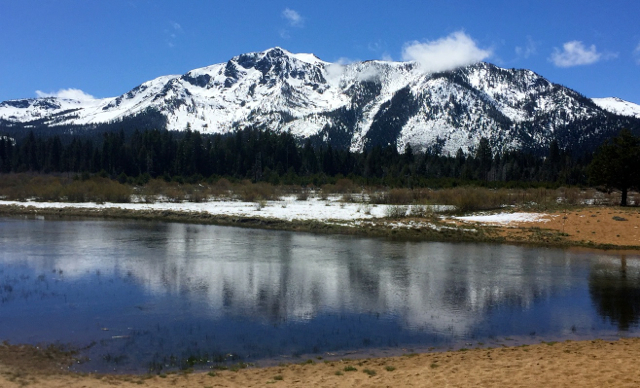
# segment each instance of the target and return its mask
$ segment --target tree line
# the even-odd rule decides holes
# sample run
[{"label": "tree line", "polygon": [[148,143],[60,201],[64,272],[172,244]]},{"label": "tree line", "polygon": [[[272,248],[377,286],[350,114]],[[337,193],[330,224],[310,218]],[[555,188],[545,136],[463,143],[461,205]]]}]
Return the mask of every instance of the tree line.
[{"label": "tree line", "polygon": [[103,133],[100,138],[85,138],[78,136],[63,140],[58,136],[38,136],[32,131],[23,139],[16,142],[9,138],[0,136],[0,173],[18,172],[99,174],[120,180],[163,178],[169,180],[185,180],[196,181],[212,177],[225,177],[277,184],[324,184],[336,177],[349,177],[362,184],[396,187],[446,186],[474,182],[481,185],[519,184],[532,185],[587,185],[587,168],[591,155],[586,155],[576,158],[552,141],[544,157],[517,150],[500,153],[493,152],[487,139],[481,139],[475,151],[467,156],[460,150],[454,155],[445,155],[436,150],[415,153],[409,144],[401,154],[394,146],[376,146],[361,152],[352,152],[347,149],[335,149],[330,144],[313,146],[310,140],[300,144],[292,134],[250,128],[230,134],[204,134],[188,129],[182,132],[148,129],[127,134],[122,131]]}]

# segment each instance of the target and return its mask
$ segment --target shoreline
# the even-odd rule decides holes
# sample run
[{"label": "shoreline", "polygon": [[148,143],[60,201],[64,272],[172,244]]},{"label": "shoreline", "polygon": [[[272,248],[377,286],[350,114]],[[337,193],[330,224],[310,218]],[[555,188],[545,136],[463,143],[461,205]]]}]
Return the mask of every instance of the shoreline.
[{"label": "shoreline", "polygon": [[[0,387],[102,387],[113,386],[185,387],[198,386],[244,387],[271,384],[283,387],[329,386],[333,387],[370,386],[527,386],[640,386],[640,376],[634,361],[640,358],[640,337],[613,340],[570,340],[529,343],[514,341],[473,345],[455,350],[439,349],[407,349],[407,354],[367,358],[367,352],[350,353],[327,360],[315,358],[271,366],[240,368],[233,367],[229,370],[181,371],[152,374],[95,374],[70,371],[69,365],[75,364],[74,354],[52,347],[40,348],[36,346],[0,344]],[[635,241],[640,220],[639,208],[584,207],[561,212],[533,213],[530,220],[522,221],[525,217],[511,217],[512,222],[502,224],[493,222],[496,213],[465,217],[451,217],[374,218],[359,221],[364,227],[354,227],[344,220],[287,220],[272,218],[214,214],[203,211],[193,211],[124,209],[113,203],[107,207],[94,204],[67,204],[60,206],[43,203],[7,204],[0,201],[0,216],[42,217],[62,220],[72,218],[138,220],[205,224],[391,239],[425,241],[496,243],[580,249],[606,249],[637,255],[640,251],[639,245],[601,243],[601,241]],[[588,233],[594,241],[584,241],[579,237]],[[522,215],[504,212],[499,214]]]},{"label": "shoreline", "polygon": [[155,387],[252,387],[274,384],[281,387],[351,387],[406,386],[436,387],[443,386],[476,386],[480,387],[503,386],[537,387],[547,385],[555,387],[600,387],[604,386],[631,387],[640,385],[640,369],[635,365],[640,356],[640,338],[628,337],[615,340],[590,340],[555,342],[545,342],[529,345],[478,348],[426,353],[410,353],[399,356],[374,358],[326,360],[318,359],[267,367],[249,367],[245,365],[224,369],[212,369],[208,371],[181,371],[156,374],[131,374],[125,375],[70,373],[64,366],[75,362],[72,353],[21,345],[0,344],[0,385],[9,388],[29,386],[46,388],[59,387],[107,387],[115,385],[126,387],[142,386]]},{"label": "shoreline", "polygon": [[[72,217],[87,218],[134,220],[202,224],[324,234],[335,234],[408,241],[487,243],[603,250],[640,251],[640,234],[638,230],[640,223],[640,208],[588,207],[576,208],[571,210],[540,213],[527,212],[541,217],[531,220],[502,223],[480,222],[471,217],[444,217],[434,213],[421,217],[401,217],[391,218],[378,215],[360,219],[337,219],[308,217],[304,219],[266,216],[258,211],[253,214],[217,214],[207,211],[205,207],[199,210],[197,204],[188,210],[177,209],[125,208],[123,204],[63,203],[31,202],[20,203],[0,201],[0,216],[46,216],[60,218]],[[630,226],[604,219],[595,219],[599,223],[603,220],[599,238],[586,240],[580,238],[580,230],[569,230],[588,214],[592,217],[601,212],[610,214],[630,214],[635,220],[613,216],[612,220],[632,221]],[[620,226],[635,233],[630,238],[620,239],[620,231],[612,226]],[[497,214],[512,214],[512,212],[499,212]],[[585,225],[581,223],[580,228],[584,229]],[[254,204],[244,203],[248,207]]]}]

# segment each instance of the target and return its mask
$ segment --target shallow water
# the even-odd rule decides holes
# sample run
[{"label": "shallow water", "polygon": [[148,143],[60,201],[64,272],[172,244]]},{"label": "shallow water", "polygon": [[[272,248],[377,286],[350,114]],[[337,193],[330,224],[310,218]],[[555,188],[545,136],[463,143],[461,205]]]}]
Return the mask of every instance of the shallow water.
[{"label": "shallow water", "polygon": [[538,341],[638,335],[640,308],[640,256],[505,245],[397,242],[375,239],[157,222],[0,218],[0,339],[15,343],[60,343],[83,347],[88,360],[77,369],[120,372],[209,365],[219,362],[270,362],[303,360],[309,357],[337,357],[354,352],[377,355],[405,353],[420,349],[509,344]]}]

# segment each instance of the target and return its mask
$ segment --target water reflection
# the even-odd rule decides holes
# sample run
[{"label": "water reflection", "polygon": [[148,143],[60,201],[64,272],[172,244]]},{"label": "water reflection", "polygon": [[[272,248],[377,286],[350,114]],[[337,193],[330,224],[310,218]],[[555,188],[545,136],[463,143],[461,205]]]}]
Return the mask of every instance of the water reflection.
[{"label": "water reflection", "polygon": [[638,262],[627,260],[627,255],[623,255],[618,259],[602,260],[593,267],[589,280],[589,291],[599,314],[605,319],[609,320],[621,330],[629,330],[630,327],[638,325],[640,314],[640,266]]},{"label": "water reflection", "polygon": [[165,363],[167,355],[212,354],[234,353],[251,359],[372,347],[426,347],[505,336],[564,336],[638,329],[639,258],[628,256],[623,267],[615,256],[577,253],[562,250],[478,244],[401,243],[379,240],[193,225],[139,222],[0,220],[0,338],[18,342],[98,342],[91,357],[112,360],[129,355],[126,367],[155,360]]}]

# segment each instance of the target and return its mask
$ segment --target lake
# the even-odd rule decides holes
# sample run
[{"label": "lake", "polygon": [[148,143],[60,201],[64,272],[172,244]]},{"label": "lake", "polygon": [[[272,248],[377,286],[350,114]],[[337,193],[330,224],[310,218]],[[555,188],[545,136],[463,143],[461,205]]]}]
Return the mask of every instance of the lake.
[{"label": "lake", "polygon": [[159,222],[51,219],[35,218],[0,218],[0,339],[15,343],[70,344],[81,349],[87,360],[75,368],[82,371],[142,372],[193,366],[205,367],[220,363],[250,362],[264,365],[318,358],[394,355],[434,349],[511,345],[566,339],[613,338],[638,335],[640,308],[640,256],[628,254],[501,245],[423,242],[397,242],[380,239]]}]

